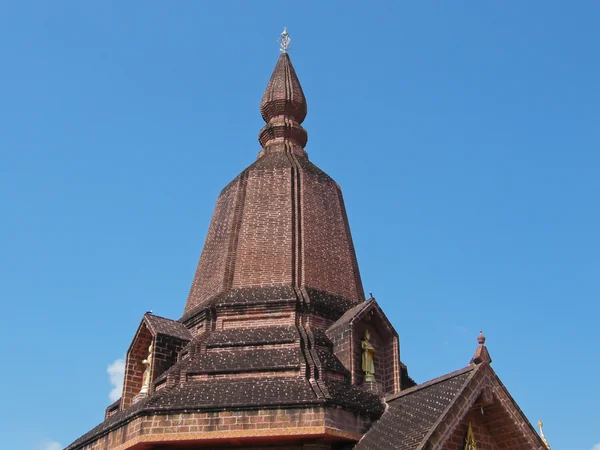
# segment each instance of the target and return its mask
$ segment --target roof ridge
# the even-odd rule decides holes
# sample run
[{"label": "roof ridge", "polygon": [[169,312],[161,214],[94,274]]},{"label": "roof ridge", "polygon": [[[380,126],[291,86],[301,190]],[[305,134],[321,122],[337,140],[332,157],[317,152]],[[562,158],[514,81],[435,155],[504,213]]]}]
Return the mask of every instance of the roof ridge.
[{"label": "roof ridge", "polygon": [[525,421],[530,430],[535,437],[546,446],[547,445],[542,439],[533,426],[533,425],[527,418],[527,417],[520,407],[514,399],[506,387],[497,374],[489,364],[486,364],[487,367],[491,374],[494,378],[509,400],[518,413],[527,420]]},{"label": "roof ridge", "polygon": [[470,365],[465,367],[433,379],[423,383],[417,385],[402,391],[396,394],[386,397],[386,402],[388,403],[405,396],[429,387],[451,379],[468,372],[477,369],[478,366]]},{"label": "roof ridge", "polygon": [[369,306],[370,306],[370,301],[366,300],[353,306],[344,312],[327,330],[332,330],[344,324],[352,322],[354,316],[355,316],[361,312]]},{"label": "roof ridge", "polygon": [[154,314],[155,313],[151,313],[149,314],[145,314],[146,317],[153,317],[161,319],[170,321],[171,322],[179,323],[183,325],[182,323],[177,320],[172,319]]}]

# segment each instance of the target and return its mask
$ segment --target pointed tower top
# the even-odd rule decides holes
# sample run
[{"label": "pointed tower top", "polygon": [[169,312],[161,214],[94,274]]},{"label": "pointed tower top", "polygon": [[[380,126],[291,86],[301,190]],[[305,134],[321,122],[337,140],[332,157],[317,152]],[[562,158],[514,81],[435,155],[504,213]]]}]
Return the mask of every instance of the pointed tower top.
[{"label": "pointed tower top", "polygon": [[283,53],[287,53],[287,51],[290,45],[291,40],[287,31],[287,27],[284,27],[284,29],[282,33],[281,32],[281,37],[277,40],[280,44],[280,51]]},{"label": "pointed tower top", "polygon": [[[285,147],[291,145],[297,147],[296,152],[304,154],[303,149],[307,142],[307,133],[301,125],[307,114],[307,103],[300,83],[286,49],[289,44],[289,37],[286,41],[282,36],[282,52],[276,64],[260,104],[260,112],[266,124],[259,134],[259,141],[265,150],[268,146],[271,151]],[[283,36],[287,36],[285,29]]]},{"label": "pointed tower top", "polygon": [[307,113],[307,106],[305,96],[298,78],[289,56],[287,52],[283,52],[278,59],[261,101],[260,108],[261,114],[266,123],[277,116],[284,115],[293,118],[299,123],[303,122]]}]

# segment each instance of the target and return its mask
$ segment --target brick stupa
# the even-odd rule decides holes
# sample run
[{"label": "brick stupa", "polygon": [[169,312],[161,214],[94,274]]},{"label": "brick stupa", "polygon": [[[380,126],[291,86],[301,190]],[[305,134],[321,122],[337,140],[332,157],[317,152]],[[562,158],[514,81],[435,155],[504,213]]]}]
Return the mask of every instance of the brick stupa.
[{"label": "brick stupa", "polygon": [[[374,299],[365,298],[341,191],[335,181],[310,161],[305,150],[307,133],[301,125],[308,113],[305,95],[286,51],[280,55],[259,107],[266,124],[258,135],[262,148],[256,161],[234,178],[220,193],[182,318],[176,321],[145,313],[128,351],[122,398],[107,408],[104,422],[72,443],[68,450],[238,448],[302,449],[322,450],[360,448],[450,448],[469,434],[475,439],[517,443],[513,449],[541,449],[539,438],[489,367],[491,360],[482,342],[470,364],[464,369],[416,387],[400,360],[399,336]],[[373,380],[365,379],[362,342],[368,329],[375,352]],[[474,411],[477,406],[491,411],[503,430],[495,432]],[[445,417],[454,403],[460,405],[450,418]],[[451,420],[442,432],[434,429]],[[466,428],[467,419],[477,427]]]}]

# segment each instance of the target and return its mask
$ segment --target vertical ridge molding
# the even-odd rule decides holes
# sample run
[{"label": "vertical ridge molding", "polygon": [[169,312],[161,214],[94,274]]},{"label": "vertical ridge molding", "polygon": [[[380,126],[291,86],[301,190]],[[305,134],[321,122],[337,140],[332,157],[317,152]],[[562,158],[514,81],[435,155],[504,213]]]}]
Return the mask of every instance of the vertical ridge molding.
[{"label": "vertical ridge molding", "polygon": [[223,283],[224,289],[231,289],[233,282],[239,237],[241,228],[244,209],[248,175],[248,170],[244,170],[240,175],[240,182],[234,210],[234,214],[232,227],[227,254]]},{"label": "vertical ridge molding", "polygon": [[343,220],[346,233],[349,250],[352,259],[352,263],[356,288],[358,297],[361,301],[365,301],[365,296],[361,278],[357,259],[350,228],[349,222],[341,189],[337,185],[337,191],[340,204],[340,208]]}]

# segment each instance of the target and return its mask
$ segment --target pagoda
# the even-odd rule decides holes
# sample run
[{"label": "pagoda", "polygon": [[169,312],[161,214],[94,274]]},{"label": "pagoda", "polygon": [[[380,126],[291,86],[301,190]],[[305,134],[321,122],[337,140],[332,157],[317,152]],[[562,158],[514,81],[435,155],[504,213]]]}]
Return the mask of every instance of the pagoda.
[{"label": "pagoda", "polygon": [[341,190],[335,181],[311,162],[305,149],[308,137],[302,124],[307,114],[307,101],[287,50],[290,38],[284,30],[281,53],[259,105],[265,125],[259,132],[260,151],[256,160],[228,184],[219,195],[182,317],[177,321],[145,313],[127,351],[122,397],[106,409],[104,421],[68,446],[68,450],[237,448],[284,449],[441,449],[476,448],[545,449],[544,444],[494,373],[483,335],[479,335],[476,354],[465,368],[417,386],[401,361],[398,334],[374,298],[365,298]]}]

